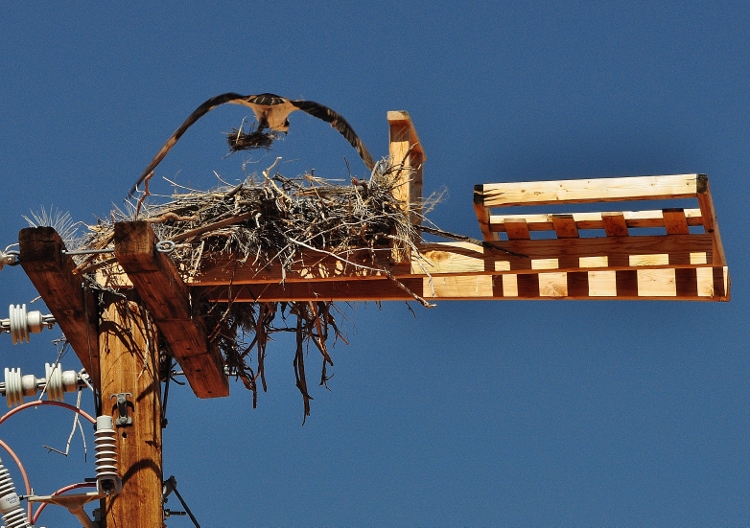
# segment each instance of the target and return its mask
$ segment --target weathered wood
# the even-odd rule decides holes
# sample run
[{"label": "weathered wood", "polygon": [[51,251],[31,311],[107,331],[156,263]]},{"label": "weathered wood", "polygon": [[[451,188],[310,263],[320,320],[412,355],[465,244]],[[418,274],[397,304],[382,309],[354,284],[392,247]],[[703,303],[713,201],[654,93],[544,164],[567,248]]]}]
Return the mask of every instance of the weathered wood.
[{"label": "weathered wood", "polygon": [[116,426],[117,434],[118,471],[123,483],[122,490],[119,494],[105,500],[106,527],[151,528],[162,526],[163,518],[162,491],[162,428],[161,393],[158,372],[158,338],[153,325],[137,303],[112,295],[107,295],[102,313],[99,338],[100,342],[101,392],[103,412],[112,414],[114,424],[119,416],[116,394],[128,394],[128,415],[132,420],[132,425]]},{"label": "weathered wood", "polygon": [[58,233],[51,227],[23,228],[19,234],[20,263],[26,273],[58,324],[68,342],[95,383],[99,380],[98,362],[99,355],[97,321],[98,316],[96,300],[90,289],[84,287],[84,282],[81,277],[72,273],[76,266],[71,256],[63,253],[65,246]]},{"label": "weathered wood", "polygon": [[560,204],[558,203],[603,202],[687,198],[695,197],[698,189],[698,174],[685,174],[681,175],[649,176],[609,178],[500,183],[484,184],[475,187],[475,203],[480,203],[487,207]]},{"label": "weathered wood", "polygon": [[159,329],[171,352],[180,364],[191,387],[197,396],[204,398],[228,396],[229,388],[220,351],[209,343],[203,321],[192,314],[190,290],[183,282],[175,266],[166,254],[156,251],[155,246],[157,240],[149,223],[142,221],[115,223],[115,256],[129,278]]}]

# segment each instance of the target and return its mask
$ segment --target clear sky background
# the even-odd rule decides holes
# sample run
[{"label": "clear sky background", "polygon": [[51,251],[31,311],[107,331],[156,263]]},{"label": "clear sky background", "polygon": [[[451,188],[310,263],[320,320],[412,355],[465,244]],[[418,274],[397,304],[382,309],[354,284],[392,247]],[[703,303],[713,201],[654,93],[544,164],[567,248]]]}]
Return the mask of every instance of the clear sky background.
[{"label": "clear sky background", "polygon": [[[442,302],[431,311],[414,304],[415,318],[404,303],[345,307],[344,326],[350,344],[334,347],[335,375],[328,390],[313,386],[312,414],[302,427],[302,401],[293,383],[293,343],[280,338],[269,347],[268,388],[253,411],[250,393],[234,382],[230,398],[199,401],[187,387],[172,387],[164,440],[164,476],[176,475],[180,491],[203,526],[740,526],[750,522],[750,471],[747,206],[750,141],[750,6],[745,2],[329,2],[326,7],[281,2],[135,3],[116,8],[84,3],[3,3],[0,7],[0,249],[16,241],[25,214],[53,205],[87,224],[109,216],[159,147],[196,105],[221,92],[272,93],[321,102],[344,114],[377,158],[387,153],[387,110],[408,110],[426,150],[425,194],[446,187],[449,196],[430,217],[443,229],[479,237],[471,202],[474,183],[702,172],[709,176],[733,283],[731,303],[643,302]],[[283,156],[282,173],[292,177],[312,168],[323,177],[346,178],[345,155],[358,175],[366,173],[354,152],[329,126],[301,113],[291,115],[291,133],[269,153],[227,154],[223,134],[249,115],[245,108],[229,105],[216,110],[190,129],[160,167],[153,189],[170,192],[161,175],[204,190],[218,184],[212,170],[233,182]],[[45,450],[44,444],[63,449],[73,420],[67,411],[42,409],[24,412],[0,426],[0,434],[23,458],[37,493],[48,493],[92,474],[93,438],[87,427],[88,462],[78,435],[67,458]],[[13,346],[8,335],[0,336],[0,365],[44,376],[44,363],[55,361],[57,329],[32,336],[32,344]],[[0,306],[31,301],[36,294],[20,267],[0,271]],[[40,525],[73,526],[76,522],[65,510],[49,507]],[[81,367],[71,352],[62,360],[65,369]],[[173,517],[169,527],[191,527],[188,518]],[[9,458],[0,454],[20,487],[22,481]]]}]

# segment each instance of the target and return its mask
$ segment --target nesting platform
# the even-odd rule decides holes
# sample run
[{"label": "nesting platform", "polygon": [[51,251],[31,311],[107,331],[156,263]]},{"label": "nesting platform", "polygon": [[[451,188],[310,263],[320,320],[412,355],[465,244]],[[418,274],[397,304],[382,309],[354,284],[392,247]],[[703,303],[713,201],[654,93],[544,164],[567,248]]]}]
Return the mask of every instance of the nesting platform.
[{"label": "nesting platform", "polygon": [[[484,239],[487,243],[527,256],[527,261],[510,260],[496,261],[496,267],[503,270],[501,292],[495,297],[512,298],[589,298],[729,301],[730,282],[707,176],[702,174],[677,175],[503,183],[476,185],[474,193],[474,207]],[[629,205],[645,205],[645,209],[574,212],[570,209],[594,205],[595,209],[625,203]],[[539,207],[554,208],[560,212],[507,214],[512,207]]]},{"label": "nesting platform", "polygon": [[[122,280],[100,284],[103,289],[134,290],[157,325],[160,334],[183,369],[194,392],[202,399],[229,395],[221,354],[202,320],[201,303],[421,300],[425,303],[440,300],[579,299],[729,301],[730,279],[706,175],[700,174],[483,184],[475,186],[473,203],[483,240],[456,235],[449,242],[415,242],[408,247],[350,248],[336,252],[312,248],[287,266],[238,260],[235,254],[221,254],[206,258],[197,273],[185,274],[167,255],[156,250],[157,237],[147,220],[115,223],[109,281],[117,274]],[[99,357],[97,302],[79,275],[58,234],[50,227],[23,229],[19,235],[21,263],[86,369],[98,379]],[[398,166],[397,204],[409,215],[413,227],[421,216],[422,169],[426,157],[407,112],[388,112],[391,161]],[[221,225],[240,222],[246,217],[223,219]],[[543,207],[542,213],[526,209]]]}]

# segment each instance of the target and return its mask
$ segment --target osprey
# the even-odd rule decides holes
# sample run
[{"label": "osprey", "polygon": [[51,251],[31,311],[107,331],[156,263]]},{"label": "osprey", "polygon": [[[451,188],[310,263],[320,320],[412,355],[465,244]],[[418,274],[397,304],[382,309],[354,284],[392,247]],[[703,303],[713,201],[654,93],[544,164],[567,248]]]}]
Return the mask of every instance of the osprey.
[{"label": "osprey", "polygon": [[374,162],[366,147],[346,120],[334,110],[313,101],[297,100],[291,100],[274,94],[266,93],[255,95],[242,95],[230,92],[210,98],[198,107],[172,135],[165,143],[146,168],[136,183],[130,191],[129,196],[133,195],[138,185],[144,182],[188,128],[201,117],[214,108],[225,103],[231,103],[243,105],[251,108],[258,122],[257,132],[268,129],[286,133],[289,128],[288,115],[297,110],[301,110],[328,123],[342,134],[345,139],[356,149],[369,170],[373,170]]}]

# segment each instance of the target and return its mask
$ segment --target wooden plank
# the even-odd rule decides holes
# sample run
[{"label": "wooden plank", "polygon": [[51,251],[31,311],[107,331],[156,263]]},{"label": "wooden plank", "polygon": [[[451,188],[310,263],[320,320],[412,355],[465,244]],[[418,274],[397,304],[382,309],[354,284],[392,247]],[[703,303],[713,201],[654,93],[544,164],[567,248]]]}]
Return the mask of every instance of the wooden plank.
[{"label": "wooden plank", "polygon": [[646,176],[588,179],[481,184],[481,192],[475,192],[475,202],[487,207],[558,204],[562,203],[601,202],[687,198],[696,197],[699,174],[684,174],[680,175]]},{"label": "wooden plank", "polygon": [[710,189],[708,179],[704,173],[698,176],[698,187],[697,196],[700,209],[702,213],[705,232],[713,236],[714,243],[713,258],[712,262],[716,265],[726,265],[726,259],[722,242],[720,237],[716,214],[710,193]]},{"label": "wooden plank", "polygon": [[216,255],[202,260],[200,273],[188,279],[188,284],[213,285],[224,285],[230,283],[275,283],[283,280],[292,282],[313,280],[317,281],[340,280],[345,277],[354,280],[367,280],[381,278],[386,274],[375,266],[381,266],[400,276],[410,273],[411,263],[392,264],[391,259],[391,248],[375,249],[372,254],[369,250],[347,250],[333,256],[327,252],[304,251],[296,261],[290,263],[290,268],[282,275],[282,265],[275,263],[258,268],[249,262],[242,264],[229,254]]},{"label": "wooden plank", "polygon": [[690,234],[689,228],[684,210],[679,208],[663,209],[664,222],[667,234],[675,235]]},{"label": "wooden plank", "polygon": [[[579,287],[570,288],[569,272],[539,272],[498,276],[474,275],[413,279],[403,279],[403,284],[408,290],[428,300],[565,299],[569,300],[594,299],[645,300],[650,299],[720,301],[729,300],[729,290],[724,286],[726,277],[723,267],[706,266],[697,267],[695,274],[677,273],[674,267],[592,271],[588,273],[588,289]],[[360,301],[413,300],[412,296],[388,279],[362,281],[312,282],[279,284],[233,285],[231,291],[232,302],[335,301]],[[229,287],[196,288],[210,301],[226,302],[230,293]],[[580,280],[580,272],[575,272],[575,279]],[[703,269],[711,271],[697,273]]]},{"label": "wooden plank", "polygon": [[[625,217],[622,213],[602,213],[602,222],[606,236],[609,237],[625,237],[629,236],[628,226]],[[662,217],[661,216],[663,222],[663,215]]]},{"label": "wooden plank", "polygon": [[529,240],[531,237],[527,222],[521,218],[510,221],[505,221],[505,230],[509,240]]},{"label": "wooden plank", "polygon": [[[293,282],[269,284],[247,284],[241,285],[235,284],[231,289],[231,298],[233,302],[262,302],[313,301],[368,301],[413,300],[412,296],[396,286],[394,282],[386,279],[361,281]],[[215,286],[207,287],[193,286],[191,289],[211,302],[226,302],[229,297],[229,288],[225,286]],[[423,278],[404,279],[403,284],[416,293],[422,295]]]},{"label": "wooden plank", "polygon": [[[407,111],[388,111],[387,116],[389,124],[389,156],[393,164],[402,168],[397,172],[400,183],[394,191],[395,197],[404,204],[407,209],[421,213],[421,206],[423,186],[423,165],[426,160],[426,156],[410,116]],[[420,223],[418,215],[412,215],[412,222]]]},{"label": "wooden plank", "polygon": [[[489,208],[487,208],[480,204],[474,204],[474,208],[484,240],[493,241],[500,239],[497,231],[501,231],[501,229],[494,230],[492,226],[491,212]],[[504,229],[504,223],[503,225],[503,231]]]},{"label": "wooden plank", "polygon": [[119,416],[115,395],[129,393],[127,414],[132,420],[132,425],[116,426],[117,460],[118,473],[122,480],[122,492],[104,500],[106,525],[111,527],[150,528],[163,526],[162,480],[162,436],[161,385],[159,379],[159,364],[158,337],[146,314],[136,302],[109,293],[105,297],[99,336],[101,351],[101,391],[103,412],[112,415],[114,424]]},{"label": "wooden plank", "polygon": [[[647,210],[643,211],[597,212],[571,213],[578,230],[597,230],[606,229],[606,222],[611,222],[613,217],[622,217],[625,227],[630,228],[652,228],[665,227],[665,220],[662,210]],[[555,229],[552,220],[552,214],[539,214],[511,215],[502,214],[489,215],[489,229],[496,233],[505,231],[504,221],[524,218],[526,221],[530,231],[550,231]],[[683,209],[688,226],[703,226],[702,214],[699,208]]]},{"label": "wooden plank", "polygon": [[[421,223],[423,182],[423,165],[426,160],[426,156],[408,112],[404,111],[388,111],[387,116],[389,124],[389,155],[392,165],[397,168],[396,176],[397,184],[393,192],[394,196],[401,204],[405,211],[415,213],[410,215],[411,222],[415,224]],[[393,258],[395,262],[407,262],[410,257],[407,249],[394,247]]]},{"label": "wooden plank", "polygon": [[572,214],[557,214],[551,215],[554,229],[557,237],[561,239],[566,238],[579,238],[578,229]]},{"label": "wooden plank", "polygon": [[127,274],[154,320],[173,355],[180,364],[191,387],[196,395],[202,398],[223,397],[229,394],[228,379],[224,372],[224,364],[219,349],[209,343],[205,327],[201,319],[192,315],[190,290],[183,282],[176,268],[168,256],[155,250],[156,237],[149,223],[143,221],[115,223],[115,257]]},{"label": "wooden plank", "polygon": [[[467,242],[424,243],[419,245],[419,256],[414,257],[410,266],[390,266],[386,257],[381,257],[380,264],[389,269],[394,277],[405,279],[428,276],[459,275],[496,275],[508,273],[533,273],[533,263],[558,258],[560,271],[577,271],[590,268],[624,269],[633,267],[630,262],[631,255],[669,255],[669,265],[673,267],[692,267],[704,264],[709,260],[713,242],[710,235],[673,235],[612,238],[594,238],[502,241],[494,243],[498,248],[506,249],[522,256],[510,255],[504,251]],[[380,272],[356,270],[354,266],[343,266],[341,262],[331,257],[320,258],[315,265],[306,264],[299,269],[295,267],[283,276],[280,268],[265,270],[262,275],[249,263],[242,265],[227,255],[210,261],[206,258],[201,272],[191,279],[191,286],[222,286],[230,284],[272,284],[284,281],[288,283],[338,281],[361,282],[385,278]],[[304,260],[311,262],[312,256]]]},{"label": "wooden plank", "polygon": [[65,337],[93,381],[98,384],[99,376],[98,316],[97,302],[90,289],[84,287],[84,279],[72,272],[76,266],[72,257],[63,253],[65,246],[57,232],[51,227],[23,228],[19,234],[20,264],[26,273],[58,324]]}]

